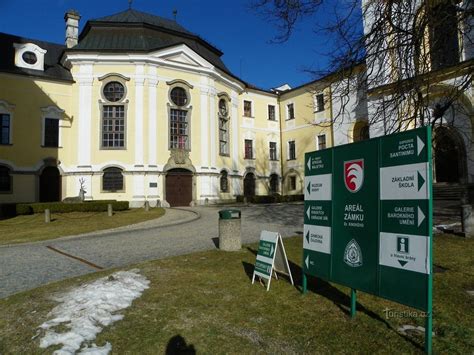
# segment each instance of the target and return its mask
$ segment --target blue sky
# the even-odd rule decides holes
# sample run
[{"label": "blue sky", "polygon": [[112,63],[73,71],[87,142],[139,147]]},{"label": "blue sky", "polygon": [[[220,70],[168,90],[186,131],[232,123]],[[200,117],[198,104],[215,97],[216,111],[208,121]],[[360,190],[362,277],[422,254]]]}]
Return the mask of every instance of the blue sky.
[{"label": "blue sky", "polygon": [[[325,58],[321,54],[328,45],[322,36],[314,34],[313,29],[317,18],[302,22],[288,42],[281,44],[270,43],[277,33],[277,28],[265,18],[248,9],[250,0],[219,1],[215,0],[134,0],[132,8],[171,19],[173,8],[178,10],[177,20],[182,26],[199,35],[224,52],[223,60],[232,72],[247,81],[262,88],[269,88],[288,83],[293,87],[312,80],[312,76],[304,72],[305,67],[315,70],[326,69]],[[64,43],[64,13],[69,9],[77,9],[81,15],[81,29],[88,20],[113,14],[128,9],[128,0],[0,0],[0,12],[2,19],[0,23],[0,32],[59,43]]]}]

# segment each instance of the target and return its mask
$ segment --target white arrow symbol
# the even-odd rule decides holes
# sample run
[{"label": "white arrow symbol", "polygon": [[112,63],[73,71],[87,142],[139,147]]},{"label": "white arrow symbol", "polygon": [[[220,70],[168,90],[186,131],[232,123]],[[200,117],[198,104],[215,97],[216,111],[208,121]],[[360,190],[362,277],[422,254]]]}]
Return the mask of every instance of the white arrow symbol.
[{"label": "white arrow symbol", "polygon": [[306,213],[308,217],[309,220],[310,218],[310,211],[311,207],[309,206],[306,212]]},{"label": "white arrow symbol", "polygon": [[417,136],[417,155],[419,156],[425,145],[423,141]]},{"label": "white arrow symbol", "polygon": [[425,216],[419,206],[418,209],[418,228],[424,220],[425,218]]},{"label": "white arrow symbol", "polygon": [[271,249],[270,256],[272,256],[274,251],[274,248],[272,244]]},{"label": "white arrow symbol", "polygon": [[307,165],[308,169],[311,170],[311,156],[308,160]]},{"label": "white arrow symbol", "polygon": [[308,270],[309,267],[309,255],[308,255],[305,261],[305,263]]}]

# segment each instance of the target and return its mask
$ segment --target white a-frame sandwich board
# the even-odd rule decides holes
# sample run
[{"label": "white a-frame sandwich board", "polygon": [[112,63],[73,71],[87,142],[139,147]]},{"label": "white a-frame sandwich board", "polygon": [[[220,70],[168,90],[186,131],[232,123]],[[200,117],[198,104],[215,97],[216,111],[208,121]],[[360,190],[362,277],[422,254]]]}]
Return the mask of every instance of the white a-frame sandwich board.
[{"label": "white a-frame sandwich board", "polygon": [[276,279],[278,279],[276,272],[289,276],[292,285],[294,284],[291,272],[289,266],[286,254],[281,235],[276,232],[262,231],[261,233],[259,245],[252,280],[252,285],[255,280],[255,276],[258,276],[262,279],[268,279],[267,288],[269,291],[272,274],[274,274]]}]

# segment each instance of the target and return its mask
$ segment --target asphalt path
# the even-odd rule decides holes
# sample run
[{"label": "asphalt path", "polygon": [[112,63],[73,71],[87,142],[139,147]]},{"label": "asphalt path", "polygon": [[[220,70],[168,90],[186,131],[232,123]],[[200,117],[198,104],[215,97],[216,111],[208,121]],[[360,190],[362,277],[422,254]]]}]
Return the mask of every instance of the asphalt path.
[{"label": "asphalt path", "polygon": [[[218,244],[218,211],[223,207],[195,207],[180,209],[168,209],[164,217],[132,226],[119,228],[111,231],[105,231],[35,243],[0,247],[0,299],[10,295],[49,283],[109,268],[122,267],[141,262],[201,251],[215,249]],[[275,205],[257,205],[236,207],[242,211],[242,240],[244,244],[258,241],[261,230],[277,231],[284,237],[303,234],[303,204],[277,204]]]}]

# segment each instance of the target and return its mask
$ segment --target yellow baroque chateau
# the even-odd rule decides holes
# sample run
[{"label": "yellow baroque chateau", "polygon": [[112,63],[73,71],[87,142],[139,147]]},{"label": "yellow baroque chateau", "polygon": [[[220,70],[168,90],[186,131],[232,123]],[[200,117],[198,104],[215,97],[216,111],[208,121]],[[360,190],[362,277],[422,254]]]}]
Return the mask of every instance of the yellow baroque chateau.
[{"label": "yellow baroque chateau", "polygon": [[[4,57],[0,66],[0,203],[44,201],[58,201],[77,196],[84,189],[86,200],[116,199],[130,201],[131,206],[140,207],[147,200],[151,205],[174,206],[234,201],[238,195],[302,194],[304,152],[333,145],[335,138],[329,126],[313,124],[331,120],[332,109],[328,89],[313,97],[305,87],[267,91],[253,87],[232,74],[221,60],[222,52],[173,21],[131,9],[114,15],[87,22],[81,34],[78,33],[80,16],[73,11],[66,14],[66,46],[0,33],[0,44]],[[340,144],[348,141],[350,134],[339,137]]]},{"label": "yellow baroque chateau", "polygon": [[[268,91],[254,87],[231,73],[222,60],[222,52],[172,20],[130,9],[123,12],[87,22],[79,35],[80,16],[73,11],[66,13],[66,45],[61,45],[0,33],[0,203],[61,201],[85,193],[85,200],[129,200],[131,207],[141,207],[146,200],[153,206],[183,206],[233,201],[239,196],[273,195],[302,195],[304,179],[304,153],[384,134],[382,126],[370,123],[374,108],[382,98],[373,88],[367,91],[363,85],[351,85],[368,75],[364,64],[355,66],[346,80],[354,89],[347,91],[334,74],[292,89],[287,85]],[[438,146],[450,148],[435,150],[436,181],[474,183],[474,171],[471,127],[473,102],[471,88],[466,100],[468,108],[465,126],[448,129],[451,135],[466,132],[466,141],[445,138]],[[464,61],[472,61],[472,46],[466,48]]]}]

